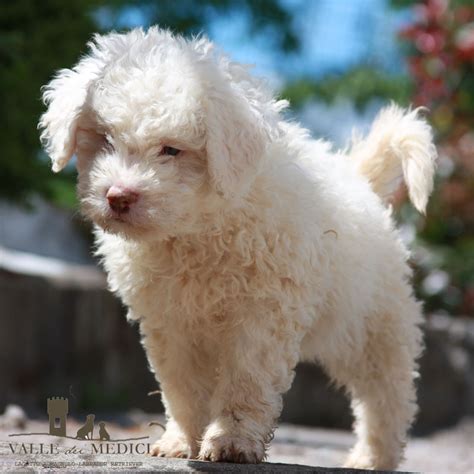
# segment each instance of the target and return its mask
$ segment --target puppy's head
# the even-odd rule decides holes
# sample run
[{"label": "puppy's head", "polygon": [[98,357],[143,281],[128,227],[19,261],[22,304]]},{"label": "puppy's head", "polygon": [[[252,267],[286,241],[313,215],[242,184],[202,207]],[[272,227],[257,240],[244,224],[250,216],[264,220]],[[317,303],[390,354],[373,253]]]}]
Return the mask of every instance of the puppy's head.
[{"label": "puppy's head", "polygon": [[78,190],[83,213],[106,231],[121,234],[129,238],[157,238],[201,231],[231,206],[237,206],[248,192],[265,158],[267,147],[278,134],[278,113],[284,103],[275,101],[260,83],[249,75],[244,67],[230,62],[224,55],[215,53],[210,43],[202,38],[188,41],[152,27],[147,33],[139,29],[126,34],[113,34],[96,37],[90,45],[90,53],[71,70],[62,70],[45,88],[43,98],[48,107],[40,122],[43,143],[51,157],[54,171],[60,171],[75,153],[79,177]]}]

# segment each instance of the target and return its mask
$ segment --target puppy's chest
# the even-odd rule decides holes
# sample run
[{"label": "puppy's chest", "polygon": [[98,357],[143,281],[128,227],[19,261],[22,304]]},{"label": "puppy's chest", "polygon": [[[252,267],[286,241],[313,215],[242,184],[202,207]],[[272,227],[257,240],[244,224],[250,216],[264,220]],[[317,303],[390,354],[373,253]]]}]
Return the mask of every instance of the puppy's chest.
[{"label": "puppy's chest", "polygon": [[276,301],[283,297],[287,301],[296,301],[301,287],[296,284],[294,272],[286,266],[278,263],[289,259],[281,259],[275,254],[276,250],[262,244],[259,248],[230,239],[226,243],[212,240],[193,242],[171,241],[159,244],[146,252],[128,252],[122,261],[120,266],[109,272],[109,281],[137,317],[155,318],[163,321],[180,319],[187,322],[199,322],[211,320],[215,323],[222,322],[242,308],[257,302]]}]

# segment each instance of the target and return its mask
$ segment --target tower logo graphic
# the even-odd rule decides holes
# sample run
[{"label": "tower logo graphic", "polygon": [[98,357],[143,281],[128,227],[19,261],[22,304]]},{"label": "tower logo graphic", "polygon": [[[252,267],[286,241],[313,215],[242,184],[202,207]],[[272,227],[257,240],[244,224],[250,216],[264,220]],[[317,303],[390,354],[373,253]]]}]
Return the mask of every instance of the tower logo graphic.
[{"label": "tower logo graphic", "polygon": [[67,421],[67,417],[69,408],[68,405],[68,399],[60,397],[52,397],[47,399],[47,411],[49,418],[49,434],[52,435],[66,437]]},{"label": "tower logo graphic", "polygon": [[[47,412],[49,419],[49,433],[44,432],[18,433],[9,434],[10,437],[17,436],[25,436],[48,435],[76,440],[96,442],[96,441],[105,442],[119,442],[144,440],[149,438],[149,436],[144,436],[119,439],[112,439],[104,421],[98,422],[99,428],[97,438],[94,438],[94,432],[96,420],[95,414],[88,414],[84,424],[78,428],[75,437],[72,433],[68,436],[67,429],[67,420],[69,412],[69,398],[55,396],[47,398]],[[149,426],[157,425],[165,429],[161,424],[154,422],[150,422]],[[139,443],[135,446],[140,446],[144,443]],[[146,452],[140,453],[137,450],[137,454],[143,454]],[[102,453],[102,448],[97,448]]]}]

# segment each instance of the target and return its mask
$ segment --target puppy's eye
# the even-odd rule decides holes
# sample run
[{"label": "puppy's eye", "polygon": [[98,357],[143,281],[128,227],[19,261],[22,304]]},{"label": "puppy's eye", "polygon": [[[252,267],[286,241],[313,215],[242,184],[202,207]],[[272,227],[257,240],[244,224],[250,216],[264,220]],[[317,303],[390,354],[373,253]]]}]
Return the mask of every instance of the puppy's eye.
[{"label": "puppy's eye", "polygon": [[162,149],[160,154],[163,155],[174,156],[178,155],[181,151],[182,150],[168,146],[164,146]]},{"label": "puppy's eye", "polygon": [[115,150],[111,137],[107,135],[104,135],[103,138],[103,148],[110,152],[114,152]]}]

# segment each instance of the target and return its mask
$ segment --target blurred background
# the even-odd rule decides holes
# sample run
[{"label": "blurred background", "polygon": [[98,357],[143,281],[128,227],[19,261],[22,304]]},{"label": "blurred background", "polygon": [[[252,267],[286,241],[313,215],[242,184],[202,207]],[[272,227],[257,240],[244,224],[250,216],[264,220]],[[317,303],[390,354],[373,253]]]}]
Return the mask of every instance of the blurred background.
[{"label": "blurred background", "polygon": [[[379,109],[390,101],[428,107],[440,154],[436,186],[425,217],[417,214],[407,201],[405,190],[401,188],[394,202],[403,237],[413,250],[416,294],[424,301],[426,312],[426,350],[421,363],[419,390],[421,410],[413,432],[421,435],[456,424],[474,412],[474,0],[306,0],[108,0],[18,0],[0,3],[0,413],[9,404],[21,405],[30,416],[43,415],[47,396],[69,396],[71,412],[138,410],[156,412],[162,409],[156,397],[146,397],[157,386],[148,370],[136,327],[128,326],[120,303],[106,291],[104,276],[93,258],[89,225],[77,213],[74,166],[55,176],[38,140],[37,121],[43,109],[40,90],[58,68],[71,67],[85,51],[92,33],[156,24],[185,34],[205,33],[238,61],[255,65],[255,74],[265,76],[281,97],[288,98],[292,105],[291,115],[311,130],[315,136],[326,138],[344,148],[354,128],[365,132]],[[307,425],[347,428],[352,424],[347,403],[315,366],[299,366],[295,383],[286,400],[282,420]]]}]

